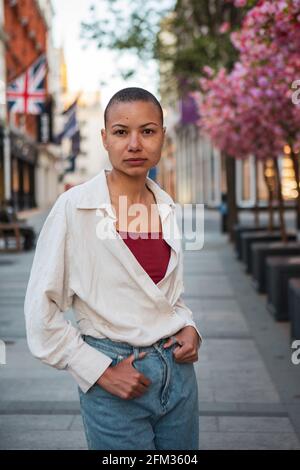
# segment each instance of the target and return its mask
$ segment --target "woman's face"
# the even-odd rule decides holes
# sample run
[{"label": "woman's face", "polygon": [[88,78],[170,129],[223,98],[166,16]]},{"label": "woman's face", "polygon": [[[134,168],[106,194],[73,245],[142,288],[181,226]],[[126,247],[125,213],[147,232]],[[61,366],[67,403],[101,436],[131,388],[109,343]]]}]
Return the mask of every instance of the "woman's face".
[{"label": "woman's face", "polygon": [[103,144],[108,152],[109,158],[111,163],[114,168],[128,175],[146,175],[149,169],[157,164],[161,158],[161,154],[165,132],[160,117],[159,109],[151,102],[136,101],[125,103],[116,103],[111,106],[108,112],[106,128],[101,130]]}]

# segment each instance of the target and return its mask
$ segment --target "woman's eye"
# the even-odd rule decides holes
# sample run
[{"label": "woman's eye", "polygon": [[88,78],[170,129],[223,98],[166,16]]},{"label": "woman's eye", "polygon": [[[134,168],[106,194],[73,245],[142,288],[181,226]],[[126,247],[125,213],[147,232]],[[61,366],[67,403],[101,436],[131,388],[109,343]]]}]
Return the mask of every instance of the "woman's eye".
[{"label": "woman's eye", "polygon": [[[121,129],[114,131],[114,134],[121,135],[125,135],[126,133],[126,131]],[[147,135],[150,135],[154,133],[154,130],[150,129],[144,129],[143,132],[144,133]]]},{"label": "woman's eye", "polygon": [[114,134],[125,135],[122,133],[125,133],[125,130],[120,130],[122,129],[118,130],[115,132],[114,133]]}]

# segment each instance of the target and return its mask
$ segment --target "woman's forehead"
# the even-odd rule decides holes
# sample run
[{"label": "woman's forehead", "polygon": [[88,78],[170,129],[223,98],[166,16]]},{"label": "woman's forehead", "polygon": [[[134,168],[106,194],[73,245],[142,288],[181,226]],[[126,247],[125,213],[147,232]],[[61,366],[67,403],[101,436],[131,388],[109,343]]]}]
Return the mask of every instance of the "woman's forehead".
[{"label": "woman's forehead", "polygon": [[160,115],[159,110],[155,104],[151,102],[143,101],[134,101],[132,102],[125,102],[113,103],[109,109],[108,116],[108,120],[110,125],[114,125],[121,122],[125,125],[141,123],[141,125],[149,121],[152,121],[160,125]]}]

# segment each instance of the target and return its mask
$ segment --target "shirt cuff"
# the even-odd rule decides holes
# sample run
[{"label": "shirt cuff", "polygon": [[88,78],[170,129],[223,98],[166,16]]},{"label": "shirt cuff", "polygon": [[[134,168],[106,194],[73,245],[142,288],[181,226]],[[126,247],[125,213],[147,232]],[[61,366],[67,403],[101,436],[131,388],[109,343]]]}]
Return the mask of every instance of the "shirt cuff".
[{"label": "shirt cuff", "polygon": [[113,361],[110,357],[90,346],[87,343],[83,342],[79,349],[69,362],[67,368],[83,392],[86,393],[97,381]]},{"label": "shirt cuff", "polygon": [[199,336],[199,340],[198,351],[203,341],[202,335],[201,334],[195,323],[191,321],[187,321],[186,325],[185,324],[185,328],[187,326],[191,326],[195,329]]}]

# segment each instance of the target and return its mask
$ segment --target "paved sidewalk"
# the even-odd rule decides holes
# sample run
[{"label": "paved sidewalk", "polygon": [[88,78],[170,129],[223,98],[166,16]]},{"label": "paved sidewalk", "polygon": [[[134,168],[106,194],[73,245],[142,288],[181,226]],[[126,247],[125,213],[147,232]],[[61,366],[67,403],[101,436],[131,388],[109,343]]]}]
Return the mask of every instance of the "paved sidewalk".
[{"label": "paved sidewalk", "polygon": [[[250,278],[245,275],[241,266],[235,259],[226,237],[219,234],[218,216],[215,212],[206,211],[205,248],[199,252],[185,252],[185,300],[192,310],[204,337],[204,343],[200,350],[200,360],[195,364],[199,386],[200,447],[204,449],[300,449],[300,366],[291,365],[288,329],[275,323],[265,309],[265,298],[256,294],[251,285]],[[23,308],[24,296],[33,256],[32,252],[19,254],[0,254],[0,337],[7,342],[7,366],[0,366],[0,449],[85,449],[86,445],[80,417],[76,384],[68,373],[53,369],[32,358],[26,346]],[[37,213],[31,220],[39,231],[46,214]]]},{"label": "paved sidewalk", "polygon": [[228,242],[226,236],[219,234],[219,226],[215,212],[207,211],[205,219],[206,228],[204,249],[200,252],[185,252],[185,300],[192,310],[204,337],[200,358],[196,365],[199,386],[200,436],[200,448],[205,449],[300,449],[300,365],[296,366],[291,363],[291,352],[287,325],[276,324],[266,310],[265,296],[258,296],[251,285],[251,278],[244,273],[244,268],[235,258],[232,247]]}]

